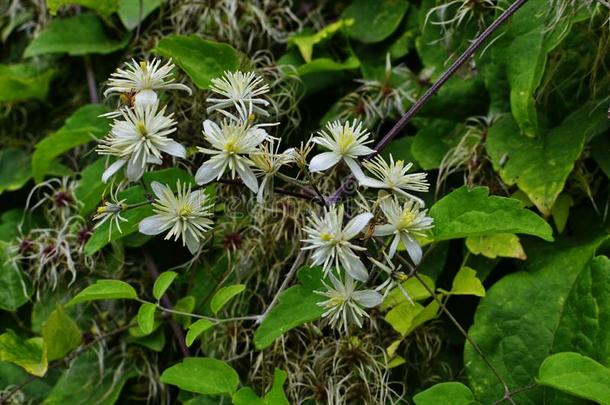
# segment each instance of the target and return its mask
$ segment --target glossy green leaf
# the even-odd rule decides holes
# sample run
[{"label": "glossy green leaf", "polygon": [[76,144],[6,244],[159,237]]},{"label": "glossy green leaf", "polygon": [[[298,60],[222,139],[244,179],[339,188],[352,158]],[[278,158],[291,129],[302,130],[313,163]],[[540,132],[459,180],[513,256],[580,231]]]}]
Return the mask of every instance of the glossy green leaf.
[{"label": "glossy green leaf", "polygon": [[161,382],[167,384],[175,385],[184,390],[201,394],[209,395],[232,394],[236,391],[239,384],[239,377],[236,371],[223,361],[211,358],[186,358],[180,363],[174,365],[164,370],[161,376]]},{"label": "glossy green leaf", "polygon": [[56,72],[52,69],[41,70],[33,65],[25,64],[15,64],[13,65],[0,65],[0,102],[16,102],[33,99],[43,100],[46,98],[51,80]]},{"label": "glossy green leaf", "polygon": [[46,374],[48,366],[47,354],[44,346],[43,339],[39,337],[32,338],[27,340],[18,336],[11,330],[0,335],[0,361],[13,363],[21,367],[34,376],[42,377]]},{"label": "glossy green leaf", "polygon": [[290,405],[282,388],[287,378],[287,373],[277,368],[274,371],[273,385],[267,394],[262,398],[258,397],[254,391],[249,387],[242,388],[233,395],[232,400],[234,405]]},{"label": "glossy green leaf", "polygon": [[156,305],[151,303],[143,303],[138,310],[137,319],[138,324],[143,333],[147,335],[153,332],[155,320]]},{"label": "glossy green leaf", "polygon": [[73,5],[78,5],[83,6],[95,11],[101,15],[108,16],[118,10],[119,0],[47,0],[47,4],[49,11],[54,16],[62,6]]},{"label": "glossy green leaf", "polygon": [[517,235],[510,233],[499,233],[496,234],[472,237],[468,237],[466,240],[466,245],[469,251],[475,254],[480,254],[488,258],[507,257],[525,260],[526,259],[526,255]]},{"label": "glossy green leaf", "polygon": [[409,3],[405,0],[380,0],[376,1],[362,0],[355,0],[343,11],[342,18],[346,20],[350,19],[354,20],[353,24],[345,29],[348,36],[365,43],[374,43],[382,41],[391,35],[398,27],[408,7]]},{"label": "glossy green leaf", "polygon": [[0,150],[0,194],[6,191],[14,191],[23,187],[31,178],[31,168],[30,155],[26,152],[20,149],[14,148],[6,148]]},{"label": "glossy green leaf", "polygon": [[193,343],[201,334],[214,325],[210,320],[204,319],[199,319],[188,327],[186,338],[186,344],[189,348]]},{"label": "glossy green leaf", "polygon": [[593,401],[600,404],[605,405],[610,404],[610,369],[590,358],[577,353],[569,352],[564,352],[552,355],[546,358],[540,367],[537,382],[542,385],[554,388],[575,396]]},{"label": "glossy green leaf", "polygon": [[135,376],[135,372],[126,364],[120,365],[115,361],[105,358],[104,367],[100,367],[98,353],[93,350],[89,350],[77,357],[67,370],[63,373],[43,403],[45,405],[60,405],[64,404],[77,405],[112,405],[119,402],[120,395],[128,379]]},{"label": "glossy green leaf", "polygon": [[[485,354],[510,387],[520,387],[530,384],[538,373],[538,369],[545,358],[553,353],[577,349],[582,353],[606,364],[610,358],[610,313],[602,309],[610,306],[610,261],[605,257],[593,258],[596,249],[603,239],[599,239],[588,243],[575,246],[562,241],[547,245],[537,241],[528,250],[528,270],[507,275],[493,285],[482,300],[475,314],[474,324],[468,333]],[[483,403],[490,403],[502,397],[504,391],[485,363],[471,347],[466,344],[464,356],[467,374],[476,397]],[[562,403],[561,393],[538,388],[521,393],[516,400],[522,405],[541,405]]]},{"label": "glossy green leaf", "polygon": [[81,172],[80,180],[75,190],[75,196],[78,201],[82,203],[80,210],[81,215],[87,216],[93,212],[99,205],[102,200],[105,191],[108,186],[102,182],[102,175],[106,167],[106,159],[101,158],[84,168]]},{"label": "glossy green leaf", "polygon": [[234,285],[223,287],[216,292],[212,298],[210,305],[211,309],[214,314],[217,314],[231,299],[245,290],[246,286],[241,284]]},{"label": "glossy green leaf", "polygon": [[176,272],[171,271],[167,271],[160,274],[158,278],[155,281],[153,288],[153,295],[155,299],[160,300],[170,286],[174,280],[178,275]]},{"label": "glossy green leaf", "polygon": [[[120,231],[113,225],[108,221],[96,228],[90,238],[87,242],[84,249],[85,254],[91,255],[97,252],[111,241],[115,241],[120,239],[137,231],[139,222],[146,217],[153,215],[153,211],[150,205],[145,204],[137,207],[128,209],[120,215],[128,221],[120,223],[121,229]],[[141,186],[133,186],[119,193],[116,197],[120,200],[125,199],[124,204],[137,204],[146,201],[146,194],[144,190]]]},{"label": "glossy green leaf", "polygon": [[32,290],[27,278],[23,274],[18,264],[11,259],[11,253],[8,251],[9,247],[6,243],[0,241],[0,309],[7,311],[14,311],[29,301]]},{"label": "glossy green leaf", "polygon": [[109,129],[108,119],[98,116],[108,111],[104,106],[97,104],[91,104],[80,108],[70,116],[59,130],[49,135],[36,144],[36,148],[32,156],[32,173],[36,182],[42,181],[45,175],[50,171],[52,163],[55,158],[77,146],[88,143],[105,135]]},{"label": "glossy green leaf", "polygon": [[350,26],[353,22],[353,20],[345,20],[341,19],[325,26],[322,30],[314,33],[308,32],[301,32],[296,34],[290,38],[289,42],[297,46],[305,62],[311,62],[313,53],[314,46],[332,37],[343,28]]},{"label": "glossy green leaf", "polygon": [[66,306],[71,306],[78,303],[96,300],[129,299],[137,299],[138,297],[134,288],[129,284],[119,280],[97,280],[95,284],[89,286],[75,296]]},{"label": "glossy green leaf", "polygon": [[239,60],[237,51],[227,44],[205,40],[199,37],[195,36],[172,35],[161,39],[154,50],[154,52],[162,56],[170,58],[187,73],[198,88],[203,89],[208,89],[212,79],[222,76],[224,71],[236,71],[239,65]]},{"label": "glossy green leaf", "polygon": [[535,139],[521,134],[515,121],[509,116],[502,117],[490,128],[486,146],[494,167],[499,173],[503,181],[510,185],[515,184],[529,197],[543,214],[549,215],[556,199],[563,189],[567,179],[583,149],[584,143],[589,133],[597,128],[599,121],[607,119],[591,105],[587,104],[566,118],[561,125],[548,131],[544,131]]},{"label": "glossy green leaf", "polygon": [[476,271],[468,267],[464,266],[457,273],[453,280],[450,294],[455,295],[473,295],[481,297],[485,297],[485,289],[480,281],[477,277]]},{"label": "glossy green leaf", "polygon": [[[119,0],[119,5],[118,14],[123,24],[127,29],[132,30],[142,21],[162,4],[163,0],[143,0],[139,1],[127,0]],[[142,7],[140,10],[140,3]]]},{"label": "glossy green leaf", "polygon": [[416,405],[472,405],[476,403],[473,393],[468,387],[461,383],[457,382],[446,382],[436,384],[422,392],[419,393],[412,398]]},{"label": "glossy green leaf", "polygon": [[489,196],[489,189],[485,187],[476,187],[471,190],[464,186],[447,195],[433,205],[430,211],[430,215],[434,220],[434,237],[435,241],[502,233],[513,233],[533,235],[546,240],[553,240],[551,227],[540,217],[533,212],[521,207],[519,201],[509,198],[494,196]]},{"label": "glossy green leaf", "polygon": [[257,349],[261,350],[271,345],[275,339],[290,330],[305,323],[319,318],[325,310],[317,304],[323,300],[323,297],[314,292],[323,288],[322,280],[323,278],[322,270],[317,267],[312,268],[308,267],[304,267],[299,270],[298,277],[300,284],[290,287],[280,294],[278,303],[270,312],[266,318],[254,333],[254,342]]},{"label": "glossy green leaf", "polygon": [[47,353],[47,357],[49,361],[61,359],[81,344],[81,332],[77,324],[67,315],[62,307],[58,305],[45,322],[42,328],[42,334]]},{"label": "glossy green leaf", "polygon": [[94,15],[84,13],[73,17],[62,19],[53,19],[47,27],[32,40],[25,50],[24,57],[30,57],[43,54],[56,53],[66,53],[73,56],[92,54],[107,54],[123,48],[128,44],[129,39],[129,35],[124,35],[117,39],[110,38],[106,33],[103,25],[100,19]]}]

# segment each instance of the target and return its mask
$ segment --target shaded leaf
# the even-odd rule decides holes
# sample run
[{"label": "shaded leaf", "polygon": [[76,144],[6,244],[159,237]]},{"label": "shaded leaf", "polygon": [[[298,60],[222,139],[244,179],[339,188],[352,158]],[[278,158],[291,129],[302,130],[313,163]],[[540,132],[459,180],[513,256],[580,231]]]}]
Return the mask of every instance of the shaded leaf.
[{"label": "shaded leaf", "polygon": [[466,245],[469,251],[475,254],[480,254],[488,258],[505,257],[517,258],[524,260],[526,259],[526,255],[517,235],[510,233],[500,233],[496,234],[473,237],[468,237],[466,240]]},{"label": "shaded leaf", "polygon": [[436,384],[422,392],[419,393],[413,397],[413,399],[416,405],[470,405],[476,403],[472,392],[468,387],[461,383],[457,382],[446,382]]},{"label": "shaded leaf", "polygon": [[216,314],[234,297],[244,291],[246,286],[241,284],[234,285],[223,287],[216,292],[212,298],[210,305],[212,312]]},{"label": "shaded leaf", "polygon": [[47,353],[47,357],[49,361],[61,359],[78,346],[81,342],[81,332],[77,324],[67,315],[62,307],[57,305],[55,309],[46,320],[42,328],[42,334]]},{"label": "shaded leaf", "polygon": [[39,337],[32,338],[27,340],[17,336],[12,330],[0,335],[0,361],[4,361],[16,364],[24,369],[31,374],[40,377],[46,374],[48,363],[44,346],[43,339]]},{"label": "shaded leaf", "polygon": [[398,27],[408,7],[409,3],[405,0],[380,0],[376,1],[360,0],[355,0],[345,9],[342,15],[343,20],[353,19],[353,24],[344,29],[349,37],[353,38],[365,43],[374,43],[382,41],[391,35]]},{"label": "shaded leaf", "polygon": [[104,16],[108,16],[113,13],[118,9],[119,0],[47,0],[47,4],[49,11],[54,16],[62,6],[73,5],[80,5],[88,8],[95,11]]},{"label": "shaded leaf", "polygon": [[311,62],[313,53],[313,47],[318,44],[332,37],[332,36],[343,28],[349,26],[353,23],[353,20],[345,20],[341,19],[326,26],[318,32],[313,33],[305,31],[306,32],[300,32],[292,36],[289,40],[289,42],[297,46],[305,62]]},{"label": "shaded leaf", "polygon": [[455,295],[473,295],[481,297],[485,297],[485,289],[480,281],[477,277],[476,271],[468,267],[463,266],[458,272],[454,278],[450,294]]},{"label": "shaded leaf", "polygon": [[0,309],[8,311],[14,311],[26,303],[27,303],[31,294],[31,287],[29,282],[24,277],[20,268],[14,260],[12,260],[10,252],[8,251],[9,247],[6,243],[0,241]]},{"label": "shaded leaf", "polygon": [[[161,5],[163,0],[143,0],[139,1],[127,0],[119,0],[118,16],[123,24],[127,29],[132,30],[137,27],[138,24]],[[142,9],[140,11],[140,4],[142,5]]]},{"label": "shaded leaf", "polygon": [[15,64],[13,65],[0,65],[0,102],[14,102],[35,99],[43,100],[46,98],[51,80],[56,72],[52,69],[41,70],[32,65],[24,64]]}]

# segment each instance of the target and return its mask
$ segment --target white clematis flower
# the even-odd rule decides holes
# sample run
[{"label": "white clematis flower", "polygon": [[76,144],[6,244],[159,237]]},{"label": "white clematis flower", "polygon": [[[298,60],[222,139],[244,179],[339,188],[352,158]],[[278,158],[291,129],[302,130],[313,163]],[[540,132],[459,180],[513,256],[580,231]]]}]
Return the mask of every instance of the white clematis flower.
[{"label": "white clematis flower", "polygon": [[154,181],[151,186],[156,198],[152,205],[155,215],[143,219],[139,224],[139,231],[146,235],[157,235],[169,229],[165,239],[175,238],[174,240],[182,239],[183,247],[185,244],[192,254],[197,252],[205,236],[206,232],[212,228],[212,222],[211,218],[213,205],[208,203],[208,197],[202,190],[191,191],[191,187],[178,183],[176,196],[169,186]]},{"label": "white clematis flower", "polygon": [[206,101],[212,105],[206,109],[209,112],[217,110],[222,113],[234,119],[232,114],[226,111],[226,107],[233,107],[240,111],[245,111],[250,109],[255,113],[265,116],[270,115],[261,107],[265,107],[270,103],[261,96],[269,91],[268,85],[263,83],[263,79],[253,72],[244,73],[239,71],[235,72],[225,71],[223,77],[212,79],[210,90],[221,97],[209,97]]},{"label": "white clematis flower", "polygon": [[352,218],[343,228],[344,207],[341,205],[325,208],[323,216],[319,216],[314,213],[309,220],[309,225],[304,228],[308,238],[303,240],[307,245],[301,249],[306,250],[313,250],[312,258],[314,265],[322,265],[325,273],[328,274],[329,270],[334,266],[338,268],[340,264],[352,278],[365,282],[368,278],[368,273],[363,263],[354,251],[363,251],[367,249],[356,245],[349,242],[361,232],[373,217],[371,213],[363,213]]},{"label": "white clematis flower", "polygon": [[255,175],[251,167],[253,163],[248,156],[258,152],[257,147],[268,138],[267,132],[258,126],[252,126],[242,123],[230,121],[223,121],[220,126],[207,119],[203,124],[203,135],[212,148],[198,148],[201,152],[213,156],[199,168],[195,176],[197,184],[206,184],[215,179],[220,179],[227,169],[231,171],[231,176],[235,179],[236,172],[247,187],[256,193],[258,189],[258,183]]},{"label": "white clematis flower", "polygon": [[104,183],[122,167],[127,163],[126,177],[131,181],[137,181],[142,177],[147,164],[162,164],[161,153],[164,152],[170,155],[182,158],[186,158],[186,151],[183,146],[167,136],[176,131],[173,115],[165,116],[165,107],[157,112],[158,104],[156,103],[145,107],[123,108],[118,111],[122,119],[114,119],[110,133],[102,140],[96,150],[99,154],[117,156],[118,160],[108,167],[101,177]]},{"label": "white clematis flower", "polygon": [[425,237],[426,233],[425,231],[433,227],[433,218],[426,216],[427,210],[420,211],[420,206],[414,201],[408,201],[401,206],[395,198],[387,198],[381,201],[380,205],[388,224],[376,225],[373,234],[376,236],[387,236],[394,235],[388,255],[391,259],[394,255],[401,240],[414,264],[419,264],[422,257],[422,250],[415,238],[416,236]]},{"label": "white clematis flower", "polygon": [[394,161],[392,155],[389,155],[390,162],[389,164],[380,156],[376,156],[374,159],[363,162],[363,166],[374,175],[377,179],[366,177],[361,183],[367,187],[387,189],[416,201],[422,206],[424,206],[424,201],[408,192],[408,191],[425,192],[429,191],[429,184],[426,179],[428,173],[407,173],[413,165],[412,163],[406,163],[402,160]]},{"label": "white clematis flower", "polygon": [[282,166],[289,164],[295,161],[295,148],[290,148],[283,152],[279,152],[280,144],[278,140],[276,145],[274,140],[259,145],[258,150],[259,151],[249,156],[254,166],[254,170],[257,175],[262,176],[262,180],[257,193],[257,203],[263,203],[267,189],[273,190],[273,178]]},{"label": "white clematis flower", "polygon": [[364,308],[371,308],[380,304],[383,300],[382,295],[376,291],[372,290],[356,290],[355,282],[350,276],[345,276],[345,283],[342,282],[331,273],[329,277],[332,283],[332,287],[325,283],[324,284],[328,291],[315,291],[329,299],[317,304],[327,309],[322,315],[322,318],[328,318],[329,324],[334,328],[341,329],[347,334],[349,324],[354,323],[361,328],[363,317],[369,317]]},{"label": "white clematis flower", "polygon": [[187,91],[191,96],[192,92],[191,89],[185,85],[180,83],[174,83],[172,71],[175,65],[169,60],[165,65],[161,66],[161,60],[155,58],[151,61],[142,61],[139,63],[132,59],[132,64],[127,64],[126,69],[117,69],[117,71],[111,74],[108,84],[109,88],[104,93],[105,98],[111,94],[117,93],[122,94],[135,94],[135,105],[143,107],[147,105],[151,105],[157,102],[158,98],[155,90],[182,90]]},{"label": "white clematis flower", "polygon": [[311,141],[322,146],[330,151],[321,153],[313,157],[309,165],[310,172],[321,172],[333,167],[342,160],[346,163],[356,178],[361,182],[365,176],[357,160],[359,156],[366,156],[374,152],[374,150],[365,145],[373,142],[369,138],[369,134],[360,121],[354,119],[350,124],[349,122],[341,123],[337,121],[327,124],[326,129],[318,132],[318,136],[313,137]]}]

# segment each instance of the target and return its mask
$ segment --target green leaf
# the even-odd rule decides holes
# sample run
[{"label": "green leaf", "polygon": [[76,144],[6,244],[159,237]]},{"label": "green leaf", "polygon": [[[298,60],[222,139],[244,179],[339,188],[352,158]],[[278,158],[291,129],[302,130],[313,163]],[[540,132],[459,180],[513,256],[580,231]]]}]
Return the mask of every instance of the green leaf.
[{"label": "green leaf", "polygon": [[248,387],[241,388],[238,392],[233,395],[232,400],[234,405],[289,405],[289,404],[282,387],[287,379],[287,373],[275,367],[273,384],[269,392],[262,398],[258,397],[252,389]]},{"label": "green leaf", "polygon": [[140,307],[138,311],[137,317],[137,321],[140,328],[145,335],[152,333],[154,328],[155,318],[156,305],[151,303],[143,303]]},{"label": "green leaf", "polygon": [[[553,244],[543,244],[536,240],[528,250],[528,270],[506,275],[490,288],[478,307],[469,335],[486,355],[510,387],[521,387],[531,383],[544,359],[553,353],[578,349],[581,353],[607,365],[610,358],[610,313],[602,309],[610,306],[610,260],[602,256],[592,259],[596,249],[605,238],[576,246],[560,241]],[[490,403],[503,396],[504,391],[485,363],[471,347],[466,344],[464,356],[467,374],[476,397],[483,403]],[[534,389],[520,394],[518,403],[525,405],[539,405],[563,403],[557,392]]]},{"label": "green leaf", "polygon": [[151,189],[151,183],[154,181],[167,185],[175,192],[177,191],[177,182],[179,181],[181,184],[195,186],[196,184],[194,177],[182,169],[176,168],[168,168],[144,173],[143,177],[143,181],[147,189]]},{"label": "green leaf", "polygon": [[130,329],[130,335],[127,339],[128,342],[132,342],[136,344],[144,347],[150,350],[157,352],[162,352],[164,348],[166,342],[165,338],[165,334],[163,328],[156,328],[151,334],[145,335],[138,327],[136,332],[132,333],[132,329]]},{"label": "green leaf", "polygon": [[365,43],[374,43],[382,41],[391,35],[398,27],[408,7],[409,3],[405,0],[380,0],[376,1],[362,0],[355,0],[345,9],[341,17],[346,20],[353,19],[354,23],[345,29],[348,36]]},{"label": "green leaf", "polygon": [[421,168],[428,170],[435,169],[439,167],[445,155],[453,148],[457,145],[464,135],[464,126],[445,119],[422,120],[423,123],[411,143],[411,154]]},{"label": "green leaf", "polygon": [[119,0],[47,0],[47,4],[49,11],[54,16],[60,8],[67,5],[80,5],[88,8],[97,12],[103,16],[108,16],[118,10],[118,6]]},{"label": "green leaf", "polygon": [[212,79],[222,76],[224,71],[235,71],[239,66],[239,60],[237,51],[227,44],[205,40],[195,36],[172,35],[161,39],[153,51],[158,54],[173,59],[177,65],[181,67],[189,76],[198,88],[203,89],[208,89]]},{"label": "green leaf", "polygon": [[246,286],[242,284],[230,285],[232,286],[223,287],[216,292],[212,298],[210,305],[212,312],[216,314],[235,296],[239,294],[244,291]]},{"label": "green leaf", "polygon": [[[84,251],[86,255],[92,255],[108,244],[109,242],[118,240],[137,231],[139,222],[146,217],[153,215],[153,211],[150,205],[147,204],[129,209],[121,213],[122,217],[126,219],[126,222],[121,222],[121,231],[117,230],[115,226],[111,226],[110,220],[96,228],[85,246]],[[116,197],[120,200],[124,199],[126,204],[137,204],[147,201],[144,189],[140,186],[133,186],[119,193]]]},{"label": "green leaf", "polygon": [[182,362],[167,368],[161,376],[161,382],[167,384],[175,385],[184,390],[206,395],[232,394],[236,391],[239,384],[239,378],[236,371],[223,361],[211,358],[191,358],[185,358]]},{"label": "green leaf", "polygon": [[600,168],[605,173],[606,177],[610,178],[610,156],[607,152],[610,148],[610,138],[603,136],[598,136],[592,140],[591,145],[591,153],[593,158]]},{"label": "green leaf", "polygon": [[318,44],[332,37],[344,27],[350,26],[353,22],[353,20],[345,20],[341,19],[326,26],[321,30],[315,33],[312,33],[308,31],[297,33],[289,39],[289,42],[297,46],[305,62],[312,62],[313,47]]},{"label": "green leaf", "polygon": [[48,367],[48,361],[46,355],[46,351],[44,347],[43,339],[39,337],[32,338],[26,340],[21,338],[11,331],[0,335],[0,361],[4,361],[16,364],[24,369],[29,373],[36,376],[41,377],[45,375]]},{"label": "green leaf", "polygon": [[552,216],[556,227],[559,233],[563,233],[567,222],[571,206],[574,206],[574,201],[570,195],[566,193],[561,193],[557,198],[555,202],[551,211]]},{"label": "green leaf", "polygon": [[70,368],[63,373],[43,403],[45,405],[60,405],[64,404],[77,405],[114,405],[118,400],[127,380],[135,376],[135,372],[126,364],[121,365],[114,361],[104,358],[104,367],[100,367],[98,353],[92,350],[88,350],[76,358],[71,364]]},{"label": "green leaf", "polygon": [[360,61],[355,56],[350,56],[344,61],[336,61],[330,58],[325,57],[313,59],[311,62],[303,64],[297,67],[297,73],[303,82],[306,91],[306,95],[311,95],[319,91],[332,86],[349,77],[348,72],[360,68]]},{"label": "green leaf", "polygon": [[186,344],[189,348],[193,343],[201,334],[214,325],[210,320],[204,319],[199,319],[188,327],[186,338]]},{"label": "green leaf", "polygon": [[468,237],[466,240],[466,245],[469,251],[478,255],[480,254],[489,258],[504,257],[517,258],[523,260],[527,258],[522,246],[517,235],[510,233],[500,233],[496,234],[473,237]]},{"label": "green leaf", "polygon": [[26,152],[20,149],[14,148],[6,148],[0,150],[0,195],[5,191],[13,191],[18,190],[24,186],[31,178],[31,168],[30,155]]},{"label": "green leaf", "polygon": [[569,352],[564,352],[549,356],[545,359],[540,368],[537,380],[539,384],[551,387],[572,395],[590,400],[603,405],[610,404],[610,369],[590,358],[577,353]]},{"label": "green leaf", "polygon": [[49,171],[55,158],[77,146],[85,144],[105,135],[109,129],[108,119],[98,116],[108,111],[104,106],[97,104],[91,104],[80,108],[70,116],[59,130],[49,135],[36,144],[36,148],[32,157],[32,173],[36,182],[40,182]]},{"label": "green leaf", "polygon": [[43,338],[47,353],[47,357],[49,361],[63,358],[81,343],[81,332],[77,324],[67,315],[62,307],[57,305],[55,310],[52,312],[43,325],[42,332]]},{"label": "green leaf", "polygon": [[137,299],[138,297],[134,288],[129,284],[119,280],[97,280],[96,283],[86,288],[75,296],[66,306],[71,306],[78,303],[96,300],[127,299]]},{"label": "green leaf", "polygon": [[447,195],[433,205],[430,211],[430,215],[434,220],[434,237],[435,241],[503,233],[515,233],[533,235],[548,241],[553,240],[551,227],[541,218],[532,211],[522,208],[518,200],[496,196],[489,196],[489,189],[485,187],[476,187],[471,190],[464,186]]},{"label": "green leaf", "polygon": [[[140,1],[126,0],[119,0],[119,5],[118,14],[121,21],[128,30],[132,30],[137,27],[140,22],[142,21],[162,4],[163,0],[144,0]],[[140,4],[142,5],[142,9],[140,11]]]},{"label": "green leaf", "polygon": [[455,295],[473,295],[481,297],[485,297],[485,289],[480,281],[477,277],[476,271],[468,267],[464,266],[457,273],[452,283],[450,294]]},{"label": "green leaf", "polygon": [[424,310],[424,306],[418,303],[413,304],[407,301],[392,308],[386,315],[384,319],[399,333],[403,336],[406,336],[410,330],[414,319],[418,315]]},{"label": "green leaf", "polygon": [[92,213],[98,206],[101,201],[107,185],[103,183],[101,178],[106,166],[106,159],[101,158],[89,165],[81,171],[81,176],[75,191],[75,196],[78,201],[82,203],[80,210],[81,216],[86,216]]},{"label": "green leaf", "polygon": [[99,18],[94,15],[84,13],[73,17],[62,19],[53,19],[47,27],[32,40],[25,50],[24,57],[29,57],[51,53],[68,53],[69,55],[76,56],[88,54],[107,54],[123,48],[128,44],[129,38],[128,34],[122,36],[122,38],[116,39],[109,38],[106,34],[102,23]]},{"label": "green leaf", "polygon": [[[434,291],[435,287],[434,281],[429,277],[421,273],[420,277],[428,288],[424,287],[418,279],[414,278],[410,278],[402,283],[401,284],[402,287],[413,301],[421,301],[431,297],[430,291]],[[400,288],[394,288],[388,295],[380,306],[380,310],[385,310],[408,301]]]},{"label": "green leaf", "polygon": [[509,116],[504,116],[494,123],[489,131],[486,146],[494,167],[499,173],[503,181],[509,185],[516,184],[532,201],[544,215],[549,215],[556,199],[563,189],[567,178],[574,167],[574,163],[581,154],[587,135],[599,125],[599,121],[606,118],[596,109],[588,104],[567,117],[560,126],[544,132],[534,139],[521,134],[515,121]]},{"label": "green leaf", "polygon": [[[193,313],[195,306],[196,302],[195,297],[191,296],[186,296],[180,298],[176,303],[173,310],[188,313]],[[179,323],[185,327],[189,326],[191,322],[191,316],[177,314],[173,314],[173,318]]]},{"label": "green leaf", "polygon": [[472,392],[468,387],[461,383],[457,382],[445,382],[443,383],[439,383],[414,396],[413,399],[416,405],[470,405],[476,403]]},{"label": "green leaf", "polygon": [[160,274],[156,280],[153,287],[153,295],[155,299],[160,300],[170,286],[174,280],[178,275],[176,272],[171,271],[167,271]]},{"label": "green leaf", "polygon": [[25,64],[15,64],[13,65],[0,65],[0,102],[15,102],[33,99],[43,100],[46,98],[51,80],[56,72],[52,69],[41,70],[33,65]]},{"label": "green leaf", "polygon": [[304,267],[299,270],[298,277],[301,284],[290,287],[280,294],[278,303],[269,313],[265,319],[254,333],[254,342],[257,349],[260,350],[265,348],[272,344],[275,339],[290,330],[305,323],[319,318],[325,310],[317,304],[323,300],[321,296],[314,291],[323,288],[322,280],[323,278],[322,270],[318,267]]},{"label": "green leaf", "polygon": [[31,294],[31,287],[29,282],[24,277],[20,268],[16,262],[11,257],[8,244],[0,241],[0,309],[8,311],[14,311],[26,303],[27,303]]}]

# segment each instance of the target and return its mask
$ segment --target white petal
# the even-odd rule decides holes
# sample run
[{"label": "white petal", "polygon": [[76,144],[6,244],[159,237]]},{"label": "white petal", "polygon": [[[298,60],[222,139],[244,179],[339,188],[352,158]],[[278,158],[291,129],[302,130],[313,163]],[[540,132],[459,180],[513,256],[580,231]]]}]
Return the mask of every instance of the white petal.
[{"label": "white petal", "polygon": [[141,108],[155,104],[158,100],[157,95],[152,89],[144,89],[137,93],[135,97],[135,105],[140,108]]},{"label": "white petal", "polygon": [[348,157],[344,157],[343,159],[346,164],[347,164],[355,178],[362,184],[362,182],[366,177],[360,166],[360,164],[354,159]]},{"label": "white petal", "polygon": [[210,120],[205,120],[203,123],[203,129],[205,133],[210,133],[220,132],[220,129],[217,124]]},{"label": "white petal", "polygon": [[146,163],[155,164],[159,165],[162,164],[162,160],[159,158],[155,156],[151,155],[150,154],[147,158]]},{"label": "white petal", "polygon": [[256,177],[254,173],[250,167],[244,164],[238,164],[236,168],[239,175],[242,180],[247,187],[255,193],[258,191],[258,183]]},{"label": "white petal", "polygon": [[165,190],[165,186],[164,186],[160,183],[156,181],[154,181],[151,183],[151,187],[153,191],[157,198],[161,199],[163,195],[163,191]]},{"label": "white petal", "polygon": [[206,184],[219,177],[223,174],[224,170],[224,166],[220,162],[216,160],[207,160],[197,171],[195,177],[197,184],[201,185]]},{"label": "white petal", "polygon": [[136,162],[135,160],[131,159],[128,163],[127,168],[126,175],[128,179],[129,180],[134,182],[139,180],[142,176],[144,173],[144,166],[138,161]]},{"label": "white petal", "polygon": [[375,226],[373,234],[375,236],[387,236],[393,234],[395,230],[395,227],[389,224],[382,224],[384,225],[379,225]]},{"label": "white petal", "polygon": [[358,257],[356,255],[340,254],[340,261],[347,272],[354,279],[362,282],[366,282],[368,278],[368,273],[365,267]]},{"label": "white petal", "polygon": [[406,248],[410,257],[415,265],[417,265],[421,262],[422,256],[422,250],[418,243],[413,239],[406,236],[401,236],[402,241]]},{"label": "white petal", "polygon": [[399,243],[401,239],[399,235],[397,233],[393,239],[389,248],[388,257],[390,258],[394,257],[395,254],[398,247]]},{"label": "white petal", "polygon": [[372,177],[365,176],[363,179],[359,180],[360,184],[363,186],[373,188],[387,188],[387,185],[383,182],[376,179],[370,178]]},{"label": "white petal", "polygon": [[160,215],[153,215],[142,220],[139,224],[139,232],[146,235],[156,235],[162,232],[166,229],[166,223]]},{"label": "white petal", "polygon": [[351,295],[357,303],[366,308],[371,308],[376,306],[380,304],[383,300],[383,296],[377,292],[372,290],[364,290],[360,291],[356,291]]},{"label": "white petal", "polygon": [[339,155],[333,152],[323,152],[313,157],[309,164],[309,168],[310,172],[318,172],[326,170],[332,167],[338,163],[342,159]]},{"label": "white petal", "polygon": [[106,183],[110,177],[114,175],[119,169],[123,167],[126,162],[126,160],[121,159],[116,161],[107,168],[104,172],[102,176],[102,183]]},{"label": "white petal", "polygon": [[175,141],[170,141],[169,143],[161,148],[160,149],[164,152],[177,157],[181,158],[185,158],[186,156],[186,150],[183,145]]},{"label": "white petal", "polygon": [[190,232],[186,232],[185,235],[185,242],[187,247],[191,254],[193,254],[193,255],[199,250],[200,244],[199,240]]},{"label": "white petal", "polygon": [[343,234],[347,240],[354,238],[358,233],[360,233],[373,217],[373,214],[369,213],[362,213],[351,219],[343,230]]}]

